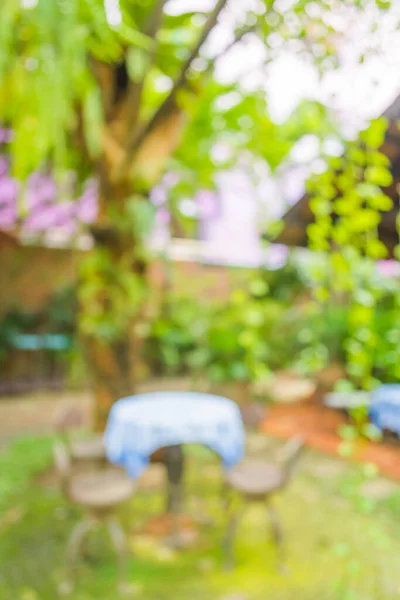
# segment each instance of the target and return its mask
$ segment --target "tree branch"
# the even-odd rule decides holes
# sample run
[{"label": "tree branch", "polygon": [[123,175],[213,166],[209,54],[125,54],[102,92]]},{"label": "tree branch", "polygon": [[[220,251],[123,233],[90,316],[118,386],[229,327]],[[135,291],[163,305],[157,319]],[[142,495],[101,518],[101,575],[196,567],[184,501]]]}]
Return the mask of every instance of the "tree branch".
[{"label": "tree branch", "polygon": [[152,39],[154,39],[158,31],[160,26],[163,13],[164,6],[167,0],[158,0],[155,5],[153,10],[149,17],[148,21],[145,28],[145,34]]},{"label": "tree branch", "polygon": [[156,3],[145,28],[145,33],[152,41],[152,46],[147,56],[145,72],[139,82],[132,82],[130,86],[127,99],[128,113],[127,119],[128,131],[135,131],[138,123],[140,108],[142,94],[146,77],[146,73],[150,68],[154,58],[156,49],[156,36],[161,24],[164,6],[167,0],[158,0]]},{"label": "tree branch", "polygon": [[117,176],[123,173],[130,163],[146,138],[163,117],[170,112],[171,108],[175,105],[176,95],[179,90],[186,84],[188,73],[201,48],[211,32],[216,25],[220,14],[226,5],[228,0],[218,0],[214,9],[210,14],[205,24],[197,42],[190,55],[183,65],[180,72],[171,89],[168,95],[145,126],[141,129],[133,133],[128,142],[126,150],[126,155],[119,169]]},{"label": "tree branch", "polygon": [[231,43],[230,43],[218,54],[210,59],[208,64],[204,72],[205,74],[210,72],[214,66],[217,60],[218,60],[224,56],[238,43],[244,38],[247,34],[256,32],[258,24],[254,24],[254,25],[246,27],[238,31],[235,36]]},{"label": "tree branch", "polygon": [[111,66],[96,59],[92,56],[89,56],[89,66],[96,80],[101,92],[105,117],[107,121],[111,115],[114,92],[114,72],[112,66]]}]

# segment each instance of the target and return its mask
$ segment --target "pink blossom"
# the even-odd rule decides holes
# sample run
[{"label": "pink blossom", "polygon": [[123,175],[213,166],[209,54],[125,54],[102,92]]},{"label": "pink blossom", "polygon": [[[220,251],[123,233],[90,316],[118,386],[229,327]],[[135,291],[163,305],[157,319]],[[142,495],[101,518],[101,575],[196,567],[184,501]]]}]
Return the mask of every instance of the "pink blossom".
[{"label": "pink blossom", "polygon": [[54,213],[52,207],[44,207],[28,217],[24,223],[24,230],[31,233],[36,232],[43,232],[50,228],[54,226]]},{"label": "pink blossom", "polygon": [[161,186],[157,186],[155,187],[154,187],[150,195],[150,200],[154,206],[159,206],[163,204],[167,201],[167,196],[166,189]]},{"label": "pink blossom", "polygon": [[41,205],[53,202],[57,199],[57,188],[54,181],[49,177],[38,174],[34,174],[29,178],[25,194],[25,201],[28,209],[32,210]]},{"label": "pink blossom", "polygon": [[15,204],[0,208],[0,229],[7,230],[12,229],[15,227],[17,220],[17,216]]},{"label": "pink blossom", "polygon": [[16,203],[18,194],[18,189],[19,187],[17,182],[12,177],[6,176],[0,179],[0,204],[9,204]]},{"label": "pink blossom", "polygon": [[40,208],[28,217],[24,224],[24,228],[28,231],[33,232],[43,232],[51,228],[67,226],[73,220],[75,207],[73,202],[67,202],[58,204],[48,205]]},{"label": "pink blossom", "polygon": [[399,275],[399,265],[397,261],[393,260],[380,260],[382,261],[378,261],[377,266],[379,272],[385,277],[394,277]]},{"label": "pink blossom", "polygon": [[[63,232],[74,234],[80,223],[92,223],[96,218],[98,210],[97,185],[94,180],[89,180],[81,197],[76,200],[57,202],[58,198],[62,197],[62,189],[58,188],[53,178],[41,172],[35,172],[29,178],[24,190],[23,198],[28,214],[23,225],[25,231],[33,233],[42,233],[49,230],[62,228]],[[19,188],[19,182],[7,175],[8,167],[8,162],[6,158],[0,156],[0,208],[1,214],[0,229],[8,229],[17,223],[17,203]],[[69,191],[68,197],[72,196],[75,174],[69,177],[64,186],[64,194]]]},{"label": "pink blossom", "polygon": [[163,186],[167,188],[171,188],[175,186],[179,181],[179,176],[175,173],[170,172],[170,173],[165,174],[165,175],[162,181]]},{"label": "pink blossom", "polygon": [[96,218],[98,210],[98,200],[96,190],[92,188],[86,190],[79,200],[77,200],[76,213],[76,218],[82,222],[88,224],[92,223]]},{"label": "pink blossom", "polygon": [[170,212],[165,208],[161,208],[157,211],[156,216],[156,220],[157,224],[162,225],[167,225],[170,223],[171,217]]}]

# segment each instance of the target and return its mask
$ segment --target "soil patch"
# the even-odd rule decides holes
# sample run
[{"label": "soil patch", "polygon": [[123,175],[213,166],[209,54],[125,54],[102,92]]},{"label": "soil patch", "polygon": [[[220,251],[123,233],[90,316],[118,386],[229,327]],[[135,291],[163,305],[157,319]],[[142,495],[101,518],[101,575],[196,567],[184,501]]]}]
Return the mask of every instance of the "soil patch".
[{"label": "soil patch", "polygon": [[[303,435],[307,446],[319,451],[338,456],[342,439],[338,434],[339,427],[348,422],[346,415],[339,411],[328,408],[317,401],[312,401],[293,405],[273,405],[268,410],[267,415],[260,428],[263,432],[283,439],[287,439],[296,435]],[[389,440],[378,443],[364,441],[360,442],[351,458],[358,462],[376,464],[382,474],[397,481],[400,481],[400,441]]]}]

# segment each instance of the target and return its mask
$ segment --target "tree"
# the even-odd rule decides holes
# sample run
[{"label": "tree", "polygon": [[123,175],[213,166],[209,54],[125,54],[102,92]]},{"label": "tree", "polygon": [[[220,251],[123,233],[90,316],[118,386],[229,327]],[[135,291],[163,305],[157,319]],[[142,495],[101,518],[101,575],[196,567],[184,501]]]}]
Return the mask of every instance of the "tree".
[{"label": "tree", "polygon": [[[132,392],[134,388],[132,364],[136,361],[135,325],[143,318],[148,295],[147,278],[149,260],[145,242],[155,212],[148,196],[167,169],[174,169],[180,177],[173,194],[191,193],[193,189],[212,187],[216,168],[225,168],[240,158],[250,164],[261,158],[274,169],[287,154],[294,140],[270,121],[263,86],[249,92],[240,86],[218,82],[214,77],[215,67],[238,44],[243,44],[258,36],[265,48],[264,61],[270,60],[282,43],[289,48],[291,39],[296,41],[296,51],[308,52],[323,67],[331,61],[334,48],[330,34],[334,32],[325,16],[334,9],[330,0],[294,0],[281,8],[271,0],[255,0],[245,9],[240,1],[217,0],[205,3],[207,10],[185,8],[187,3],[168,0],[2,0],[0,25],[0,120],[14,132],[11,147],[14,175],[23,182],[35,168],[45,172],[51,167],[57,185],[63,185],[66,171],[75,170],[81,182],[94,174],[98,180],[99,208],[97,222],[90,227],[95,247],[82,266],[80,290],[81,328],[96,393],[99,424],[103,423],[111,405],[117,398]],[[230,157],[217,166],[212,158],[212,147],[221,140],[230,146]],[[209,40],[216,34],[223,40],[226,31],[226,41],[214,52]],[[20,211],[24,212],[24,202],[21,194]]]}]

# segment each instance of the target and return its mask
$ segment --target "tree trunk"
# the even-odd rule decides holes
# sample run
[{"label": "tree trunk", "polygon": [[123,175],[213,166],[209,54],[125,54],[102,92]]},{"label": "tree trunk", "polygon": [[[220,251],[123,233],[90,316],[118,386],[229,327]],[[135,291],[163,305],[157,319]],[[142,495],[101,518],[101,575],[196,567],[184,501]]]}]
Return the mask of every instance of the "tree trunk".
[{"label": "tree trunk", "polygon": [[123,174],[117,167],[121,162],[121,150],[126,135],[127,125],[123,115],[115,119],[103,136],[104,154],[98,165],[99,197],[99,213],[97,223],[92,229],[95,246],[88,266],[83,269],[83,280],[81,286],[81,329],[84,335],[86,354],[93,381],[96,400],[95,424],[98,429],[103,428],[113,402],[126,395],[134,393],[133,363],[138,351],[138,345],[134,338],[134,325],[144,317],[144,307],[148,296],[145,292],[147,285],[147,265],[144,257],[142,232],[138,232],[139,222],[135,223],[135,214],[128,202],[149,202],[147,198],[135,188],[135,181],[146,182],[146,187],[156,184],[163,171],[167,159],[171,156],[179,141],[184,121],[182,111],[174,105],[155,128],[151,130],[134,156],[133,164],[127,165]]},{"label": "tree trunk", "polygon": [[95,406],[94,423],[97,431],[103,431],[106,424],[109,412],[114,402],[119,399],[134,393],[134,386],[133,365],[134,361],[132,343],[127,332],[126,337],[109,344],[94,337],[85,337],[84,342],[85,355],[91,374],[95,399]]},{"label": "tree trunk", "polygon": [[[144,257],[140,235],[136,235],[134,217],[126,210],[127,200],[132,197],[131,186],[111,184],[107,176],[107,169],[103,166],[99,171],[100,188],[99,193],[99,219],[92,229],[94,247],[82,265],[80,292],[80,323],[85,356],[89,369],[95,395],[95,425],[97,430],[104,429],[110,409],[115,401],[123,397],[134,393],[134,365],[137,352],[134,330],[138,320],[144,317],[147,283],[147,265]],[[137,202],[147,202],[147,199],[138,197]]]}]

